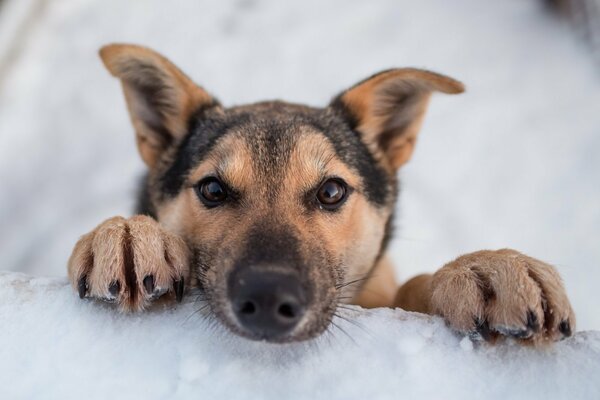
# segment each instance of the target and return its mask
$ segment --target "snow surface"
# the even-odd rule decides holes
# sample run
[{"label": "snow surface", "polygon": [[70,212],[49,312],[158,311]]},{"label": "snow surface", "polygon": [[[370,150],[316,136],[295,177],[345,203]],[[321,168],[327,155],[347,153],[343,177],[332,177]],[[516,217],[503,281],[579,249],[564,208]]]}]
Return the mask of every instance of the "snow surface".
[{"label": "snow surface", "polygon": [[[600,75],[585,44],[532,0],[390,0],[374,1],[344,0],[291,2],[259,0],[221,1],[3,0],[0,11],[0,269],[64,277],[66,261],[77,238],[108,217],[132,212],[136,182],[142,170],[119,85],[102,67],[95,50],[113,41],[145,44],[159,50],[228,105],[277,98],[323,106],[334,94],[376,71],[395,66],[424,67],[462,79],[469,91],[461,96],[435,96],[415,156],[401,174],[403,191],[398,210],[398,233],[390,249],[401,279],[436,269],[459,254],[485,248],[513,247],[558,266],[577,314],[578,329],[600,329],[600,267]],[[358,311],[349,316],[362,327],[340,320],[336,322],[352,339],[336,329],[316,342],[283,347],[246,341],[232,336],[195,314],[196,304],[131,316],[118,315],[105,305],[79,301],[61,279],[33,279],[11,274],[0,277],[0,398],[167,398],[174,397],[277,398],[351,398],[600,398],[600,332],[583,332],[544,351],[507,346],[481,349],[447,331],[439,319],[390,310]]]},{"label": "snow surface", "polygon": [[571,338],[544,349],[525,348],[511,343],[494,347],[484,346],[456,335],[446,328],[441,319],[398,310],[380,309],[369,311],[358,308],[343,313],[352,323],[339,318],[333,321],[338,326],[315,341],[290,345],[280,345],[249,341],[232,335],[197,312],[198,306],[192,300],[177,307],[134,315],[117,314],[109,305],[80,300],[62,278],[32,278],[21,274],[0,272],[0,361],[0,398],[5,399],[176,399],[396,399],[400,398],[447,399],[598,399],[600,395],[600,332],[580,332]]}]

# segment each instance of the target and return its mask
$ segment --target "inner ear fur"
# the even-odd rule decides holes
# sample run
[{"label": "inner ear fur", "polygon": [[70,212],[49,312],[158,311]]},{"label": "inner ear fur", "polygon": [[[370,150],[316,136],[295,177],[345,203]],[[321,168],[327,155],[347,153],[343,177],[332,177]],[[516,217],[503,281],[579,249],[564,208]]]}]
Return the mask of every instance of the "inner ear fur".
[{"label": "inner ear fur", "polygon": [[205,107],[211,107],[218,104],[216,100],[202,88],[198,86],[171,62],[153,50],[136,45],[120,44],[112,44],[100,48],[100,57],[111,74],[121,80],[130,116],[136,132],[136,139],[139,151],[144,162],[150,167],[154,166],[163,152],[172,144],[186,135],[190,119],[193,114]]},{"label": "inner ear fur", "polygon": [[451,94],[457,94],[464,91],[464,85],[458,81],[446,76],[428,71],[410,68],[383,71],[357,84],[339,95],[332,101],[331,106],[341,112],[353,128],[360,133],[364,142],[377,154],[382,154],[389,167],[394,170],[408,162],[413,152],[417,137],[431,94],[436,91]]}]

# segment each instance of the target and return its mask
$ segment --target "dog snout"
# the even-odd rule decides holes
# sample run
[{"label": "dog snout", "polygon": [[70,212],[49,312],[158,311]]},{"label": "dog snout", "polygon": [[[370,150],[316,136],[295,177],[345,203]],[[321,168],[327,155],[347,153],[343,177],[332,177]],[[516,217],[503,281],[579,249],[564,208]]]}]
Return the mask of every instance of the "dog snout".
[{"label": "dog snout", "polygon": [[294,274],[249,268],[234,273],[229,280],[229,297],[235,314],[240,324],[254,337],[258,339],[275,340],[289,333],[296,327],[303,316],[307,307],[307,294],[298,277]]}]

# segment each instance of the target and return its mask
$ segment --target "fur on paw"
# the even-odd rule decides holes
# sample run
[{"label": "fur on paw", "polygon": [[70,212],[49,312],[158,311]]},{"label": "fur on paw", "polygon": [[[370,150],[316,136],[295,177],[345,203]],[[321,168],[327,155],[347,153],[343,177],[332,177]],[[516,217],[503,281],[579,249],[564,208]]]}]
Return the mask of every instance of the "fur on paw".
[{"label": "fur on paw", "polygon": [[575,329],[575,316],[560,277],[553,267],[545,263],[509,249],[494,251],[481,251],[465,255],[447,264],[434,275],[431,284],[431,311],[445,318],[451,327],[476,339],[482,339],[493,342],[500,337],[510,337],[533,344],[562,339],[571,335]]},{"label": "fur on paw", "polygon": [[189,252],[184,240],[165,230],[152,218],[140,215],[131,218],[115,217],[103,222],[91,232],[81,237],[75,246],[68,263],[68,273],[70,281],[81,298],[88,297],[116,303],[122,311],[136,311],[144,309],[150,302],[166,294],[174,297],[177,301],[181,301],[186,283],[189,277]]}]

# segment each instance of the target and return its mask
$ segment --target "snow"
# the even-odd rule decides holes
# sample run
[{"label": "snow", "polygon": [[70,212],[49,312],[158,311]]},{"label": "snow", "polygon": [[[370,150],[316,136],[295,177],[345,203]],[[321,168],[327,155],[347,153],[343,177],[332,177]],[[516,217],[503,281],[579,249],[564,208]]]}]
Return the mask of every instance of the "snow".
[{"label": "snow", "polygon": [[123,398],[164,399],[215,398],[238,399],[386,399],[390,398],[497,399],[591,399],[600,396],[600,332],[582,332],[549,348],[538,349],[526,348],[510,343],[494,347],[473,343],[450,332],[440,318],[390,309],[364,310],[357,307],[342,314],[353,322],[337,318],[334,322],[337,326],[313,342],[284,345],[254,342],[234,336],[217,325],[208,317],[196,312],[199,306],[190,300],[175,308],[156,309],[144,314],[126,315],[116,313],[109,305],[79,300],[70,286],[61,278],[33,278],[21,274],[0,272],[0,358],[3,362],[0,375],[0,399],[34,398],[89,399]]},{"label": "snow", "polygon": [[[109,216],[131,214],[137,178],[143,173],[119,85],[102,67],[95,50],[112,41],[141,43],[160,50],[227,105],[276,98],[323,106],[334,94],[376,71],[393,66],[425,67],[461,79],[468,85],[466,95],[434,97],[413,161],[401,171],[402,193],[398,208],[397,235],[390,249],[400,279],[436,269],[459,254],[486,248],[512,247],[557,265],[576,311],[579,330],[599,329],[600,227],[600,75],[585,44],[566,25],[545,13],[538,1],[514,0],[384,0],[377,2],[347,0],[288,2],[249,0],[210,2],[206,0],[125,2],[118,0],[3,0],[0,11],[0,269],[64,278],[66,261],[77,238]],[[61,279],[2,275],[0,295],[0,398],[121,397],[243,397],[301,398],[318,389],[317,398],[598,398],[600,332],[584,332],[545,351],[507,346],[484,349],[447,331],[438,319],[391,310],[357,311],[351,317],[364,328],[336,320],[353,340],[336,330],[316,342],[282,347],[244,341],[194,314],[194,304],[132,316],[117,315],[105,306],[77,300]]]}]

